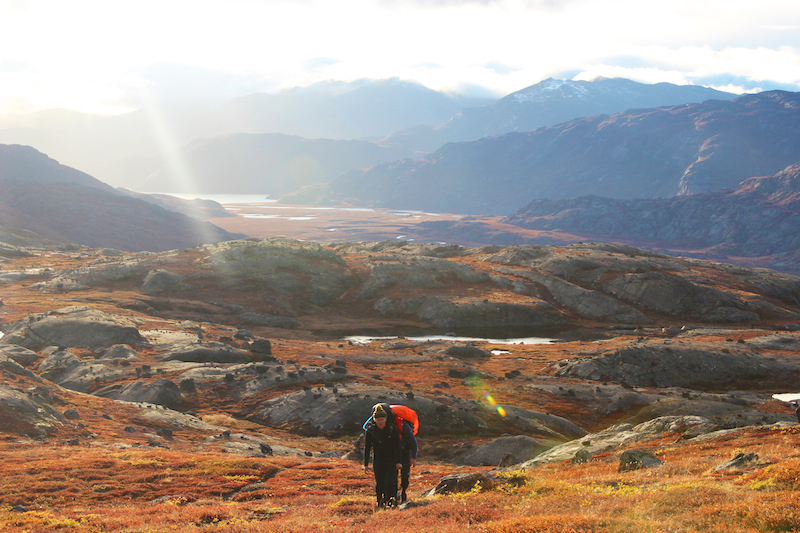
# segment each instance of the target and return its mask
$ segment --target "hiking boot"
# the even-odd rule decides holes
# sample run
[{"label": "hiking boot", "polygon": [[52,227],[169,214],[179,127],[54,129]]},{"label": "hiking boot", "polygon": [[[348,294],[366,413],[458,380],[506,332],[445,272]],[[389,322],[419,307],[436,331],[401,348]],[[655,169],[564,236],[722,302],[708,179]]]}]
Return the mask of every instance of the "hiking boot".
[{"label": "hiking boot", "polygon": [[391,499],[390,497],[386,505],[387,508],[396,508],[397,506],[397,501],[395,497],[392,497]]}]

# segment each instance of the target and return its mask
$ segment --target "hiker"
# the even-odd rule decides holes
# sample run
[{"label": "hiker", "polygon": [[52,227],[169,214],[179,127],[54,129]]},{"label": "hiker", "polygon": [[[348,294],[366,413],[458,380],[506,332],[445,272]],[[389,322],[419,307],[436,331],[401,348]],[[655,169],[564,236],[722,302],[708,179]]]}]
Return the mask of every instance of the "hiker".
[{"label": "hiker", "polygon": [[382,405],[378,404],[374,408],[371,419],[365,426],[364,465],[365,474],[369,473],[370,452],[374,453],[373,468],[376,486],[377,508],[397,506],[397,471],[402,469],[401,459],[402,447],[399,431],[396,426],[388,423],[388,412]]},{"label": "hiker", "polygon": [[403,503],[407,501],[407,489],[409,485],[410,469],[416,466],[416,459],[418,451],[418,444],[412,426],[408,421],[404,420],[402,423],[403,430],[401,435],[402,439],[401,476],[401,495],[400,502]]}]

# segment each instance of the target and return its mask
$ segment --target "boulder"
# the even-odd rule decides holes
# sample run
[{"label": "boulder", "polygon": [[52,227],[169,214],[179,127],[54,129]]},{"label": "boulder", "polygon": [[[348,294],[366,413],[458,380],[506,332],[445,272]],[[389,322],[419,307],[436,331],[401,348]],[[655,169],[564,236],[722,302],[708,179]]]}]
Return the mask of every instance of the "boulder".
[{"label": "boulder", "polygon": [[491,352],[473,346],[465,345],[453,345],[440,352],[445,355],[462,358],[487,358],[491,357]]},{"label": "boulder", "polygon": [[737,471],[747,470],[752,468],[758,466],[758,455],[754,453],[746,453],[742,452],[728,460],[723,462],[713,469],[714,472]]},{"label": "boulder", "polygon": [[84,306],[73,306],[30,316],[12,323],[6,330],[6,335],[0,339],[0,343],[20,345],[33,350],[38,350],[47,346],[81,347],[95,349],[122,343],[134,345],[139,345],[147,343],[132,322],[126,318],[109,314]]},{"label": "boulder", "polygon": [[618,471],[623,472],[656,467],[661,465],[664,463],[658,457],[646,451],[633,449],[631,450],[625,450],[620,456],[620,461]]},{"label": "boulder", "polygon": [[424,494],[425,497],[431,497],[437,495],[441,495],[468,492],[475,490],[476,488],[487,489],[503,484],[505,480],[496,477],[488,473],[459,473],[448,475],[442,478],[435,487]]}]

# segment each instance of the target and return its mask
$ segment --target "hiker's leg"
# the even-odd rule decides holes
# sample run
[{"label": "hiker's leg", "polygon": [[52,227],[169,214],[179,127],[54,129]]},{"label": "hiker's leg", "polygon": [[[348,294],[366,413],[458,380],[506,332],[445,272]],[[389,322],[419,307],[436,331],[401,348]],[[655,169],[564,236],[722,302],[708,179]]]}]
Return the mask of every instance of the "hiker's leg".
[{"label": "hiker's leg", "polygon": [[373,469],[375,480],[375,486],[377,505],[380,506],[384,504],[386,499],[385,496],[385,465],[378,461],[374,461],[373,465]]},{"label": "hiker's leg", "polygon": [[385,464],[384,477],[383,479],[384,483],[383,487],[384,491],[385,500],[388,504],[392,500],[396,501],[397,495],[397,476],[398,474],[395,463]]},{"label": "hiker's leg", "polygon": [[406,492],[409,485],[411,462],[411,452],[409,451],[403,453],[402,457],[401,482],[401,502],[405,502],[407,500],[407,496]]}]

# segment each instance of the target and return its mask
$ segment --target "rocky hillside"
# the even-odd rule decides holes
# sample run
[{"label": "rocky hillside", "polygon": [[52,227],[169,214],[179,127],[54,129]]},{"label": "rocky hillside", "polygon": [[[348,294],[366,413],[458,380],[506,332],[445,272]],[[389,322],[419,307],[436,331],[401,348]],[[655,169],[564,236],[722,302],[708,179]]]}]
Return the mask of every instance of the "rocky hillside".
[{"label": "rocky hillside", "polygon": [[625,79],[598,78],[591,81],[573,81],[550,78],[510,94],[496,101],[480,107],[465,108],[447,121],[434,127],[420,127],[397,132],[382,142],[407,146],[426,151],[436,150],[448,142],[472,141],[486,137],[512,132],[524,132],[569,121],[575,118],[617,113],[632,109],[640,109],[703,102],[707,100],[729,100],[735,98],[733,94],[698,86],[679,86],[667,83],[644,84]]},{"label": "rocky hillside", "polygon": [[730,530],[729,517],[735,510],[741,533],[796,529],[798,431],[793,407],[770,398],[772,393],[796,390],[800,372],[800,278],[695,260],[672,258],[630,247],[598,244],[467,248],[392,241],[326,246],[283,239],[246,239],[158,253],[124,253],[86,248],[26,248],[21,234],[6,233],[18,244],[5,243],[0,259],[0,458],[6,489],[0,492],[0,529],[13,533],[67,529],[74,532],[218,529],[261,531],[320,531],[324,529],[396,531],[398,522],[373,511],[373,479],[363,473],[361,427],[374,402],[410,405],[420,416],[420,453],[401,518],[421,532],[453,533],[478,524],[487,531],[604,531],[613,526],[642,532],[656,523],[661,530]]},{"label": "rocky hillside", "polygon": [[325,202],[470,214],[510,214],[533,199],[544,198],[556,199],[590,195],[621,199],[666,197],[737,187],[743,179],[773,174],[800,160],[800,94],[774,91],[754,95],[745,95],[730,101],[713,100],[702,103],[660,108],[628,111],[611,116],[595,116],[523,133],[510,133],[473,142],[449,144],[422,159],[399,161],[345,174],[330,184]]},{"label": "rocky hillside", "polygon": [[160,251],[237,238],[242,236],[229,233],[207,222],[201,222],[187,216],[121,193],[86,174],[63,165],[32,148],[16,145],[0,145],[0,224],[10,227],[34,232],[42,238],[97,247],[106,247],[130,251]]},{"label": "rocky hillside", "polygon": [[736,190],[690,195],[654,200],[618,200],[596,197],[583,197],[565,200],[536,200],[505,220],[509,223],[536,230],[561,230],[593,240],[637,243],[653,248],[690,251],[710,257],[753,257],[776,256],[771,261],[786,263],[784,270],[800,250],[797,229],[800,225],[800,204],[797,199],[800,194],[800,165],[793,165],[774,176],[748,179]]}]

